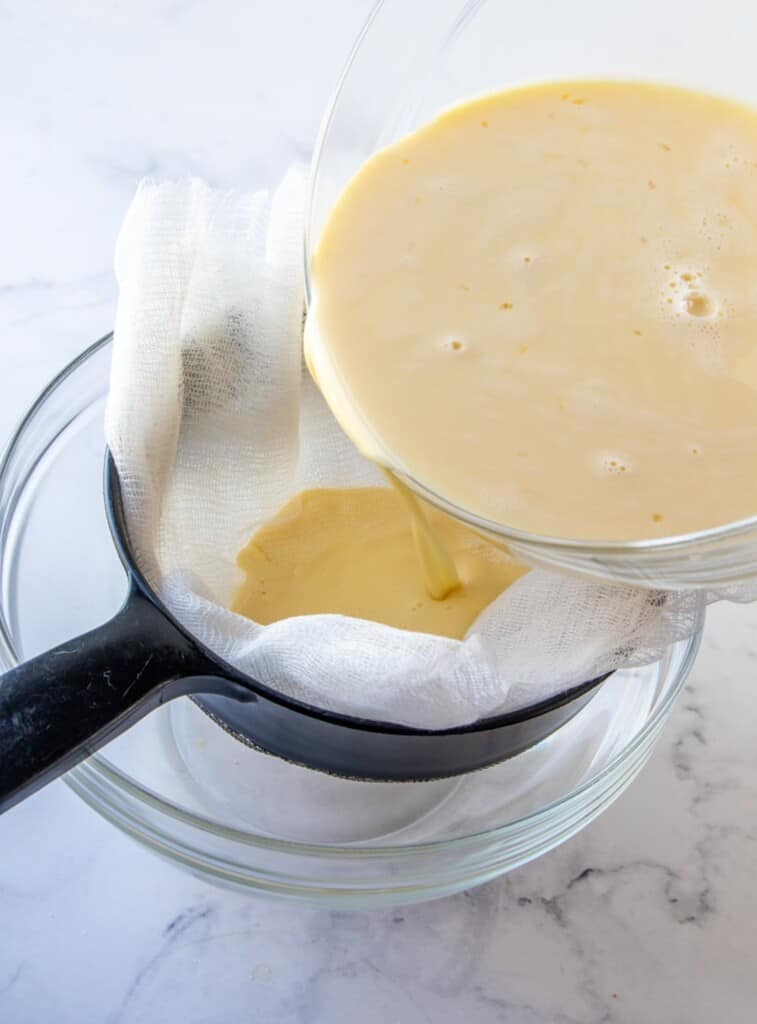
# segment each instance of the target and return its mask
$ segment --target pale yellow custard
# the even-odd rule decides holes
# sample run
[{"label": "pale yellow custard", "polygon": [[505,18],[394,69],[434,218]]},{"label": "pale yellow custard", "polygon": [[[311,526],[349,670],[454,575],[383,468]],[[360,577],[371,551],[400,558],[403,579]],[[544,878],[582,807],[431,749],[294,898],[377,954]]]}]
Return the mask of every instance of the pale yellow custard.
[{"label": "pale yellow custard", "polygon": [[480,612],[527,570],[494,546],[442,513],[429,508],[427,515],[434,532],[455,560],[461,584],[442,600],[435,600],[428,594],[412,536],[411,519],[400,495],[390,488],[357,488],[308,490],[292,498],[271,521],[260,528],[237,559],[245,575],[232,604],[232,610],[263,624],[298,615],[335,613],[372,620],[400,628],[461,639]]},{"label": "pale yellow custard", "polygon": [[538,85],[496,94],[461,106],[371,158],[343,192],[319,240],[313,263],[314,297],[306,329],[307,360],[334,412],[361,449],[377,462],[404,471],[454,504],[502,524],[546,535],[592,539],[631,539],[673,535],[757,514],[757,112],[731,102],[668,86],[589,81]]}]

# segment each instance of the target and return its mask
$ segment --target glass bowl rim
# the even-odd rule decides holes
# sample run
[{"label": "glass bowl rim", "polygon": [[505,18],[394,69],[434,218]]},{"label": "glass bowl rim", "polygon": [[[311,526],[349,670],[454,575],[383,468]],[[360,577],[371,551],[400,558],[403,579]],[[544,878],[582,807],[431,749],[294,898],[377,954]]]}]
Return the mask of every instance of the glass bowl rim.
[{"label": "glass bowl rim", "polygon": [[[636,752],[645,745],[665,719],[682,688],[698,651],[704,614],[700,611],[697,629],[688,642],[675,678],[636,736],[600,770],[571,791],[535,810],[493,828],[461,836],[415,843],[362,846],[357,844],[306,843],[272,837],[242,830],[194,813],[142,786],[109,762],[103,755],[95,754],[63,778],[78,794],[77,773],[93,772],[111,789],[133,799],[137,805],[145,804],[165,818],[241,845],[294,854],[331,858],[350,857],[361,859],[400,858],[473,846],[503,838],[526,825],[547,818],[559,808],[570,807],[589,791],[599,787],[627,763],[632,762]],[[0,482],[6,478],[16,453],[23,448],[27,432],[54,392],[83,365],[111,342],[113,335],[110,331],[86,348],[51,379],[22,417],[0,457]],[[0,659],[11,669],[20,661],[4,617],[0,613]],[[5,513],[13,516],[15,501]],[[101,802],[88,797],[99,809]],[[21,487],[27,486],[28,473]],[[5,531],[0,531],[3,544]]]}]

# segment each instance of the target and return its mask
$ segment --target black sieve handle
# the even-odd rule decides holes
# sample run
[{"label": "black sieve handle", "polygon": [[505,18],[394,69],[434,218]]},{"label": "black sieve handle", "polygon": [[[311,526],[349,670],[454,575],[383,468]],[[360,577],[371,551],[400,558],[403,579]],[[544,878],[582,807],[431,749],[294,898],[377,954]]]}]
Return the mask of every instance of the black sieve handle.
[{"label": "black sieve handle", "polygon": [[0,813],[67,771],[158,706],[175,697],[191,692],[224,693],[239,687],[218,674],[218,668],[134,585],[124,606],[111,621],[30,660],[0,677]]}]

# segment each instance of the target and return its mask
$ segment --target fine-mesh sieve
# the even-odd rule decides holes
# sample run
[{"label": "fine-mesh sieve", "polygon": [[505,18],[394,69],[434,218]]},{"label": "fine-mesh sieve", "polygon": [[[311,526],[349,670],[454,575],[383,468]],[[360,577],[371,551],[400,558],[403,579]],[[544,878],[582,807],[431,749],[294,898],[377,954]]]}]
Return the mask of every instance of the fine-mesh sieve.
[{"label": "fine-mesh sieve", "polygon": [[130,581],[129,595],[122,609],[106,624],[33,659],[0,677],[0,810],[7,809],[94,752],[158,706],[178,696],[193,694],[201,707],[243,741],[291,761],[334,774],[364,780],[405,781],[441,778],[475,770],[525,751],[568,721],[589,701],[606,676],[583,682],[536,704],[459,728],[435,731],[366,720],[319,709],[276,692],[239,672],[210,651],[174,619],[136,566],[126,530],[116,469],[108,456],[105,473],[105,503],[113,539]]}]

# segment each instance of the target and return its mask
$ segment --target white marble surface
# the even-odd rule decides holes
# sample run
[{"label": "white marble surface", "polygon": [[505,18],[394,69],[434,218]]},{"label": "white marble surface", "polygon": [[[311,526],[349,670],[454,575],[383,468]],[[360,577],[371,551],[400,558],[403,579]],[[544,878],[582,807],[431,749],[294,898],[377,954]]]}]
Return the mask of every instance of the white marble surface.
[{"label": "white marble surface", "polygon": [[[336,913],[222,893],[158,860],[116,832],[58,782],[0,819],[0,1020],[5,1024],[165,1024],[338,1024],[355,1019],[370,1024],[474,1021],[481,1024],[705,1024],[717,1019],[733,1024],[755,1021],[757,888],[757,749],[753,737],[757,715],[757,608],[722,607],[712,611],[699,663],[652,760],[630,791],[586,831],[542,860],[477,890],[424,906],[385,911]],[[31,0],[0,5],[0,116],[4,145],[0,176],[0,436],[5,437],[23,409],[54,371],[112,324],[115,296],[111,265],[114,235],[138,177],[199,173],[213,183],[249,187],[273,180],[289,158],[307,155],[319,115],[346,49],[365,15],[367,0],[277,0],[276,4],[174,0],[95,3]]]}]

